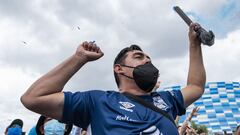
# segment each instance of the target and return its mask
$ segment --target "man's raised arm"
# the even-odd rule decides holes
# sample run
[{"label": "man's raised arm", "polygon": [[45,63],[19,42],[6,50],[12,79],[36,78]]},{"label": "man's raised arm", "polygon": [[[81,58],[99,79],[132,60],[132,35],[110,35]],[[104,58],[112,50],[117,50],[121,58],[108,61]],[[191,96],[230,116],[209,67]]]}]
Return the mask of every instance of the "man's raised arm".
[{"label": "man's raised arm", "polygon": [[41,77],[35,82],[31,85],[29,89],[22,95],[21,100],[22,104],[27,108],[30,110],[40,114],[48,116],[59,120],[62,116],[63,107],[64,103],[64,95],[61,91],[63,90],[63,88],[70,78],[87,62],[96,60],[102,57],[104,55],[103,54],[99,47],[98,48],[94,42],[83,42],[77,49],[75,53],[69,58],[50,71],[46,74]]},{"label": "man's raised arm", "polygon": [[204,67],[202,55],[201,44],[198,38],[197,39],[197,34],[195,31],[195,30],[200,28],[200,26],[198,24],[194,23],[192,23],[189,28],[189,42],[190,60],[188,76],[187,82],[187,86],[181,90],[183,95],[185,106],[186,107],[188,106],[201,97],[204,92],[205,85],[206,79],[206,75]]}]

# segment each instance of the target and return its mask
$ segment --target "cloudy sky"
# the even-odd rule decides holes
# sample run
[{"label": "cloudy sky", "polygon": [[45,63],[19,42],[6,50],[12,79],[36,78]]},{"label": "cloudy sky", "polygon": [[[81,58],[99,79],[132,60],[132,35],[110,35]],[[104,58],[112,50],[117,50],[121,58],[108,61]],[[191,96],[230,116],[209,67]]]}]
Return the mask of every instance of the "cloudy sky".
[{"label": "cloudy sky", "polygon": [[203,46],[203,54],[207,77],[207,82],[224,81],[240,81],[240,64],[238,60],[240,59],[240,1],[236,0],[204,0],[198,1],[188,0],[184,0],[180,2],[176,0],[163,0],[159,1],[153,0],[50,0],[33,0],[29,1],[25,0],[0,0],[0,88],[1,92],[0,99],[0,134],[3,134],[5,128],[14,118],[20,118],[24,120],[24,130],[28,132],[29,130],[36,122],[38,115],[24,108],[20,101],[20,97],[33,82],[66,58],[72,55],[79,44],[84,41],[95,41],[106,55],[97,61],[89,63],[82,68],[69,82],[65,87],[65,90],[76,91],[82,91],[92,89],[117,90],[114,80],[112,68],[113,60],[119,50],[131,44],[139,44],[152,58],[153,63],[159,68],[161,74],[160,78],[161,84],[161,88],[176,85],[185,85],[187,76],[188,64],[188,39],[187,35],[188,27],[173,10],[173,6],[178,5],[195,21],[199,22],[204,28],[213,30],[216,36],[215,45],[211,47]]}]

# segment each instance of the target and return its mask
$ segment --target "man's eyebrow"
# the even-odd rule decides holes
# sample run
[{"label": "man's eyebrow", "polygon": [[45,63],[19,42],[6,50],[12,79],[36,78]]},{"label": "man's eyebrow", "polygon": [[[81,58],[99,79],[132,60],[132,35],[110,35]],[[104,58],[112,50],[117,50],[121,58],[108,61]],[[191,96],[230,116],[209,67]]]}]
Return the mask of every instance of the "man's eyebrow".
[{"label": "man's eyebrow", "polygon": [[133,55],[133,56],[138,55],[145,56],[149,59],[152,59],[150,57],[142,52],[135,52]]}]

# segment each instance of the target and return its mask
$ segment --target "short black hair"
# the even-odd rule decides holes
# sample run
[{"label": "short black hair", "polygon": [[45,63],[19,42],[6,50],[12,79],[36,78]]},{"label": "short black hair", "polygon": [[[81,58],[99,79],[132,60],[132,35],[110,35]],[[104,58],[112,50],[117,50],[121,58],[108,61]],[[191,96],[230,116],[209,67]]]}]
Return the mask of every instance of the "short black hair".
[{"label": "short black hair", "polygon": [[[134,44],[129,47],[126,47],[121,50],[116,57],[114,61],[114,65],[117,64],[124,64],[124,61],[127,56],[126,53],[130,51],[137,50],[142,51],[142,49],[137,45]],[[119,78],[116,72],[114,70],[114,74],[115,80],[116,81],[118,88],[120,84],[119,79]]]}]

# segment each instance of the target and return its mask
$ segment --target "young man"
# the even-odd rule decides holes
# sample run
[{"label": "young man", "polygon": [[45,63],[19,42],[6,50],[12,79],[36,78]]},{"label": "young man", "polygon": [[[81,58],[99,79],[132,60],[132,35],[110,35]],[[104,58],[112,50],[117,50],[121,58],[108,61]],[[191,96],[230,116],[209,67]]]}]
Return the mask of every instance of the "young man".
[{"label": "young man", "polygon": [[187,86],[180,91],[150,93],[156,84],[158,76],[158,69],[153,66],[149,56],[142,51],[140,47],[133,45],[124,49],[119,53],[114,62],[114,74],[120,92],[112,91],[102,91],[96,90],[92,91],[71,93],[72,92],[62,92],[63,87],[74,74],[84,65],[88,62],[97,60],[104,55],[100,48],[93,42],[83,42],[77,49],[76,53],[36,81],[26,92],[21,98],[21,100],[25,107],[33,111],[62,121],[62,122],[75,124],[77,127],[86,128],[91,123],[92,134],[103,135],[142,134],[152,134],[173,135],[178,134],[176,126],[167,118],[162,115],[131,100],[121,93],[129,93],[133,95],[138,96],[148,102],[152,103],[170,115],[174,120],[176,116],[185,113],[185,108],[199,98],[204,93],[205,78],[205,71],[202,58],[201,45],[194,30],[201,28],[198,24],[191,24],[189,31],[189,40],[190,44],[189,48],[190,52],[190,62]]}]

